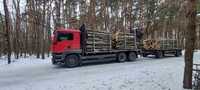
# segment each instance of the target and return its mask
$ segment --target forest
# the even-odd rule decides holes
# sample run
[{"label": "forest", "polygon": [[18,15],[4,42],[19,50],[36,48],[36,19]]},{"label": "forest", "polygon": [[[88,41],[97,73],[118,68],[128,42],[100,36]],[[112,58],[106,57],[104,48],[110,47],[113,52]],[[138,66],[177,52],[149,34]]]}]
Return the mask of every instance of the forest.
[{"label": "forest", "polygon": [[[142,35],[142,40],[149,39],[157,39],[162,37],[169,38],[175,38],[178,40],[177,44],[184,52],[184,65],[182,61],[181,63],[186,67],[181,66],[181,69],[175,69],[180,70],[184,67],[183,88],[191,89],[192,85],[193,65],[194,51],[200,49],[200,0],[0,0],[0,59],[7,58],[8,64],[12,64],[12,59],[18,60],[26,58],[32,56],[38,59],[38,60],[43,59],[43,60],[51,58],[52,55],[51,50],[53,35],[57,28],[62,27],[70,29],[74,29],[79,30],[83,24],[87,30],[91,30],[95,32],[105,32],[109,33],[124,32],[128,32],[137,31]],[[172,58],[180,64],[179,59],[183,60],[183,58]],[[165,61],[168,68],[172,65]],[[141,64],[136,63],[139,68]],[[158,64],[153,62],[153,66]],[[105,38],[103,36],[99,38]],[[138,45],[141,45],[139,41]],[[159,64],[163,64],[161,61]],[[148,71],[146,68],[144,71]],[[147,77],[149,75],[147,72]],[[148,45],[145,46],[148,48]],[[29,78],[27,74],[27,78]]]},{"label": "forest", "polygon": [[[86,27],[98,31],[105,31],[109,32],[120,31],[126,31],[130,30],[139,29],[144,33],[144,37],[148,37],[155,38],[155,36],[164,32],[174,32],[179,39],[183,48],[184,46],[184,38],[186,26],[185,19],[185,10],[184,0],[121,0],[61,0],[5,0],[4,7],[8,9],[4,12],[0,12],[0,57],[5,55],[9,52],[17,58],[21,57],[25,57],[30,55],[34,55],[38,58],[45,58],[45,55],[49,56],[50,54],[51,36],[56,27],[63,26],[67,28],[72,28],[79,29],[82,24],[86,24]],[[199,33],[200,31],[198,28],[197,31],[196,49],[200,47],[200,42],[198,42],[200,37]],[[199,21],[200,16],[197,19],[197,29],[200,25]],[[198,4],[196,8],[200,9],[200,4]],[[7,32],[6,28],[10,29]],[[5,22],[7,18],[7,22]],[[6,23],[8,24],[6,27]]]}]

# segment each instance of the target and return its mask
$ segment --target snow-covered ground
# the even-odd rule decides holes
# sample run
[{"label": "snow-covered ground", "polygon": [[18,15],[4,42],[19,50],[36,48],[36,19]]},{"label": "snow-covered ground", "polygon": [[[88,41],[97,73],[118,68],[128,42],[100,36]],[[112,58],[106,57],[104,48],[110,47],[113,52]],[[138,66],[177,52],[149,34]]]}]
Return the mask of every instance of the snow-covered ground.
[{"label": "snow-covered ground", "polygon": [[[161,59],[145,58],[139,58],[136,62],[114,63],[110,63],[90,65],[85,65],[80,67],[74,68],[64,68],[51,65],[50,58],[43,60],[31,58],[16,60],[13,64],[9,65],[5,64],[5,60],[0,59],[0,90],[185,90],[182,87],[183,72],[184,66],[184,61],[183,57],[169,57]],[[195,52],[195,62],[200,61],[200,52]]]}]

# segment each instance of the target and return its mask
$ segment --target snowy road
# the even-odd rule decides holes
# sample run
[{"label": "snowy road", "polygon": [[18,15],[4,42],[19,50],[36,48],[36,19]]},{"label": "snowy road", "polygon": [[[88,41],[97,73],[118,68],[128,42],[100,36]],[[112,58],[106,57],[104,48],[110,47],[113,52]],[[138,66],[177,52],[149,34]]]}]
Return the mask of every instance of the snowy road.
[{"label": "snowy road", "polygon": [[[145,58],[141,58],[134,62],[116,63],[110,63],[94,65],[86,65],[81,67],[75,68],[64,68],[58,67],[51,65],[50,58],[43,60],[24,60],[16,62],[10,65],[0,64],[0,90],[183,90],[182,87],[183,70],[184,64],[183,57],[175,58],[177,57],[169,57],[167,58],[159,59]],[[195,58],[199,60],[200,53],[196,53]]]}]

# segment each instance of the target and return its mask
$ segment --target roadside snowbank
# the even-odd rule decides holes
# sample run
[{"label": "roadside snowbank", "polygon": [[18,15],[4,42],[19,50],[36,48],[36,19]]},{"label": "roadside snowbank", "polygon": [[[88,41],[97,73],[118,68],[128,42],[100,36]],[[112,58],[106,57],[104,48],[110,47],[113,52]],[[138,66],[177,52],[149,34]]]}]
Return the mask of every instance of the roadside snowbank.
[{"label": "roadside snowbank", "polygon": [[[14,63],[10,65],[0,65],[0,90],[185,90],[182,87],[183,72],[184,66],[184,61],[183,57],[168,57],[163,59],[145,58],[141,58],[134,62],[118,63],[112,63],[93,65],[86,65],[81,67],[75,68],[64,68],[58,67],[51,65],[50,58],[44,60],[36,59],[32,58],[19,60]],[[200,51],[195,53],[194,59],[197,64],[200,60]]]}]

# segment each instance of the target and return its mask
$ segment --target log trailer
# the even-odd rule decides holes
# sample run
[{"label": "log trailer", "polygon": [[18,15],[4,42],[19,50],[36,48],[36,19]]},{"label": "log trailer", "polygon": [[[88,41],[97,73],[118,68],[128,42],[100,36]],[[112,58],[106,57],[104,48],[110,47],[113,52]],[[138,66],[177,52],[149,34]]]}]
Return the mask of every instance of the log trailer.
[{"label": "log trailer", "polygon": [[[109,32],[103,32],[88,30],[86,30],[84,25],[79,29],[81,30],[71,29],[59,28],[53,32],[54,37],[53,35],[52,45],[51,50],[52,48],[52,64],[57,65],[64,65],[68,67],[75,67],[80,65],[83,63],[107,61],[115,60],[119,62],[132,61],[136,60],[139,50],[137,49],[136,40],[136,33],[124,33],[122,34],[118,37],[113,39],[113,34]],[[113,45],[113,40],[114,40],[116,39],[120,42],[114,43],[117,45]]]},{"label": "log trailer", "polygon": [[178,43],[178,39],[176,38],[160,38],[156,39],[149,39],[143,40],[143,48],[141,49],[142,53],[143,58],[144,57],[147,57],[149,55],[154,55],[156,59],[157,58],[161,58],[166,56],[169,55],[178,57],[182,55],[182,49]]}]

